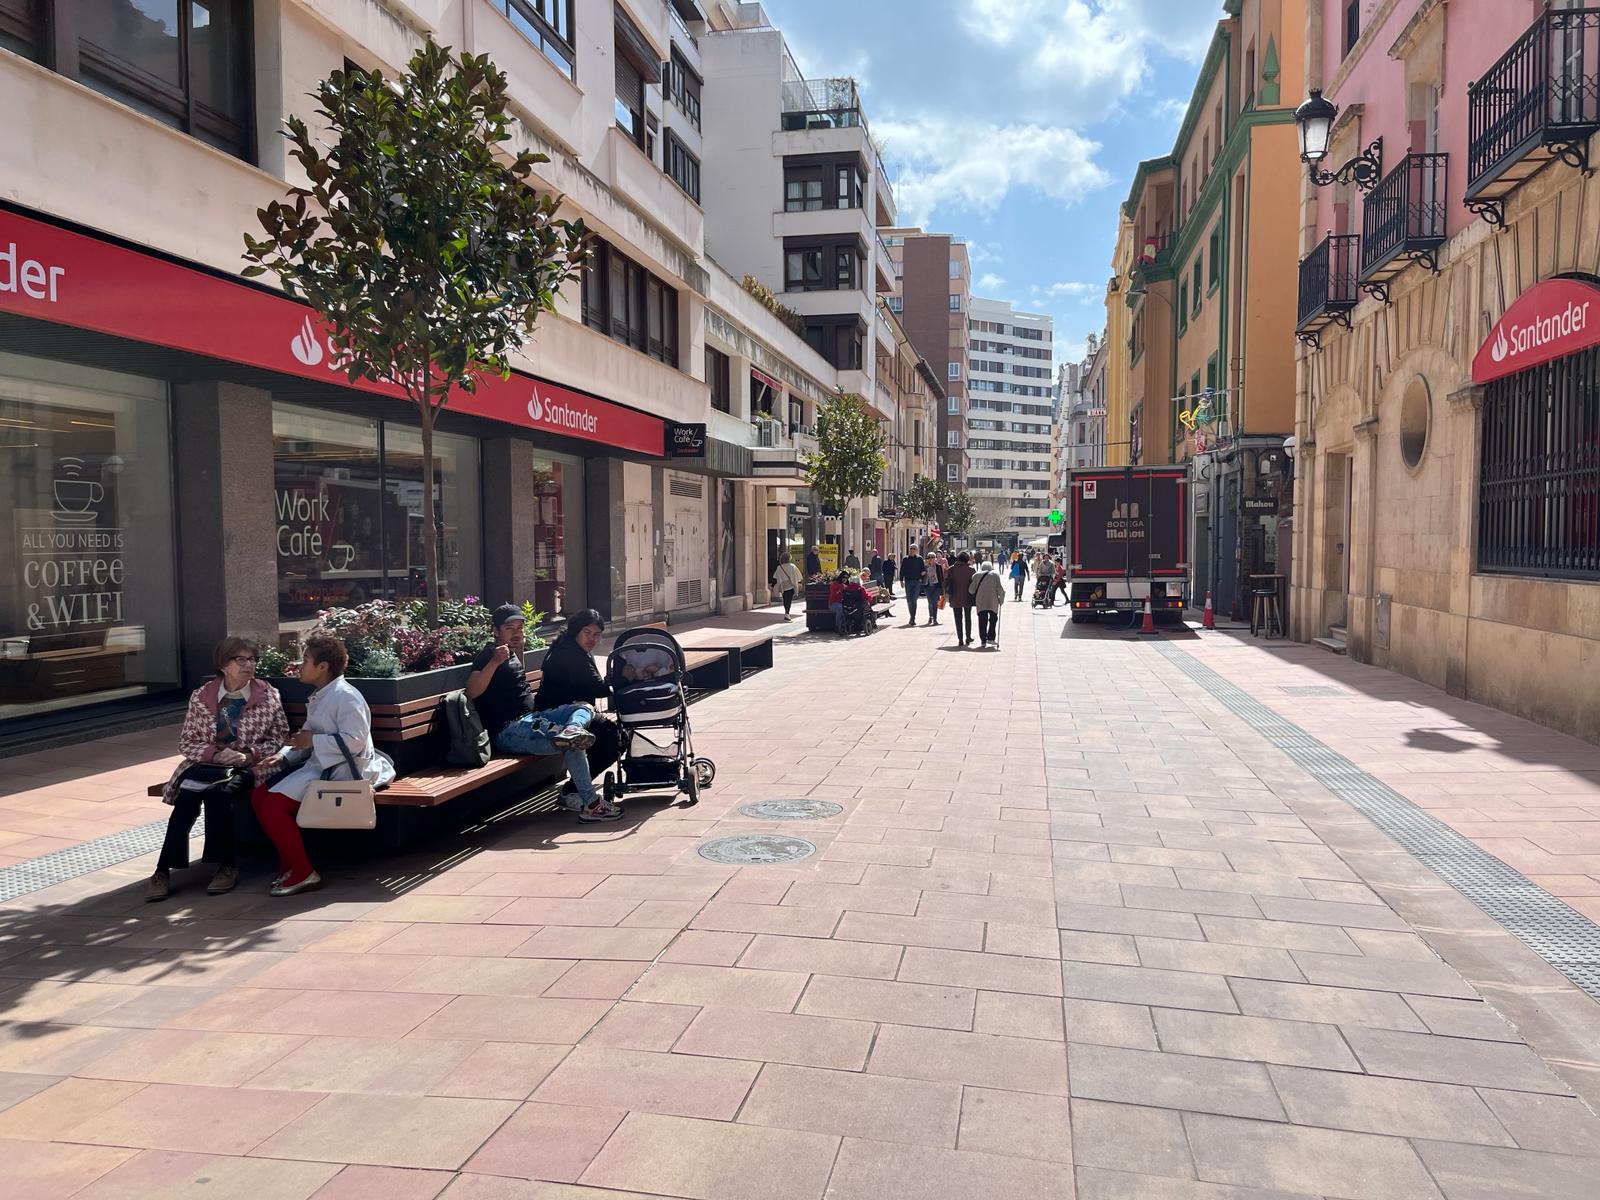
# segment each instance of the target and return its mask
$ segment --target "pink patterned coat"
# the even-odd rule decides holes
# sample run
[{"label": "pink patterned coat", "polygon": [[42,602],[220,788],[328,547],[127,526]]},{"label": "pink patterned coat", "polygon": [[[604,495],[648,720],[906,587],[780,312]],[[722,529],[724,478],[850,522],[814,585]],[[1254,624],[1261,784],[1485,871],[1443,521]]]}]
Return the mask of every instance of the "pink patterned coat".
[{"label": "pink patterned coat", "polygon": [[[251,766],[276,753],[287,740],[289,733],[287,721],[277,689],[257,678],[251,681],[245,706],[240,716],[235,741],[231,747],[245,754]],[[174,803],[183,771],[196,762],[210,762],[220,748],[215,741],[217,709],[223,685],[220,679],[212,679],[203,684],[192,694],[178,741],[183,760],[174,771],[163,792],[163,801],[168,804]]]}]

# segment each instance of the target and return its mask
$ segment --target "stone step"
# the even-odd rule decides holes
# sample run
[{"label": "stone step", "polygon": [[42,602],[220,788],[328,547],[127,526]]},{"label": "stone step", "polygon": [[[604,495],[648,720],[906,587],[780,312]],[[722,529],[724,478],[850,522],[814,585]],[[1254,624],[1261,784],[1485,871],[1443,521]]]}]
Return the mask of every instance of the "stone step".
[{"label": "stone step", "polygon": [[1312,639],[1314,645],[1318,646],[1334,654],[1343,656],[1347,654],[1345,630],[1341,628],[1332,628],[1329,636]]}]

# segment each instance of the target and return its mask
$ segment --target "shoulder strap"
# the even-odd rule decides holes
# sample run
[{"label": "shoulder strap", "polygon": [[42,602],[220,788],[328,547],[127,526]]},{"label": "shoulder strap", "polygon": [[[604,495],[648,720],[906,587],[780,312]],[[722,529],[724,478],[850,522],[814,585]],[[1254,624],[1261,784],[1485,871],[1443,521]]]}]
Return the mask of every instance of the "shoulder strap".
[{"label": "shoulder strap", "polygon": [[[352,780],[360,780],[362,776],[341,734],[335,732],[333,736],[350,769]],[[338,766],[325,769],[321,774],[322,780],[331,780]]]}]

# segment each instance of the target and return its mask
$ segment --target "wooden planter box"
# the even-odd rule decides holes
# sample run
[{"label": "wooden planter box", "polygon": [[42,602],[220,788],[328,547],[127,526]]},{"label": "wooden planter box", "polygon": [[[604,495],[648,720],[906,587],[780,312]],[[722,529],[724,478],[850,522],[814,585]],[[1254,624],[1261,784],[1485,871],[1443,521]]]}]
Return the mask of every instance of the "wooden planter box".
[{"label": "wooden planter box", "polygon": [[[402,704],[428,696],[441,694],[464,687],[471,672],[470,664],[462,663],[448,667],[390,678],[368,677],[347,675],[345,679],[360,692],[370,705],[389,705]],[[277,688],[284,701],[305,703],[313,690],[295,677],[267,677],[267,681]],[[548,648],[542,647],[523,654],[525,670],[537,670],[542,663]]]}]

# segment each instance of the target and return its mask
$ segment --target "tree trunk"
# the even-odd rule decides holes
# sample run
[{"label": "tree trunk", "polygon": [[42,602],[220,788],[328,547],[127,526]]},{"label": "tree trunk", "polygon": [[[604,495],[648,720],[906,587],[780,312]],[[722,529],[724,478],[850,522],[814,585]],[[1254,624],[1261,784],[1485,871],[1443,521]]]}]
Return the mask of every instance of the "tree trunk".
[{"label": "tree trunk", "polygon": [[426,601],[426,613],[428,628],[436,628],[439,623],[439,542],[436,518],[433,455],[433,439],[435,412],[431,396],[431,373],[425,373],[424,398],[419,410],[421,421],[423,517],[424,525],[424,565],[427,586]]}]

